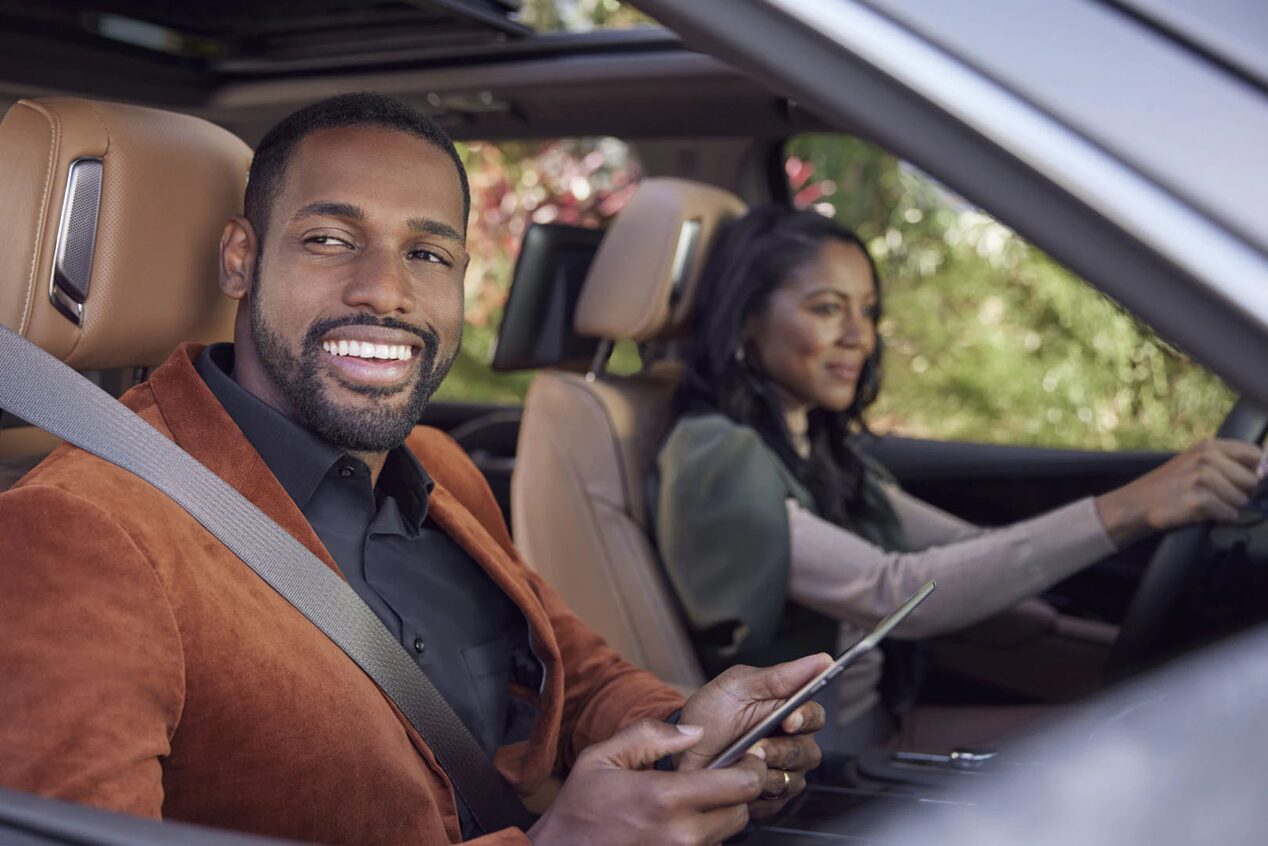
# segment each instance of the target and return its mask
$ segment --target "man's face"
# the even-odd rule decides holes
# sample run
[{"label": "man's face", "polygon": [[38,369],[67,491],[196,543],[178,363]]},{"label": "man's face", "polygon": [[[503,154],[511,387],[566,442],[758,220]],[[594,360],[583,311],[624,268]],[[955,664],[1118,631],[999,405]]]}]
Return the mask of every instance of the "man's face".
[{"label": "man's face", "polygon": [[251,375],[267,377],[264,399],[335,445],[352,452],[381,453],[403,442],[458,353],[463,317],[463,278],[468,258],[464,241],[463,197],[453,161],[428,141],[402,132],[368,127],[314,131],[295,147],[258,248],[249,294],[250,320],[245,327],[240,317],[236,372],[249,390]]}]

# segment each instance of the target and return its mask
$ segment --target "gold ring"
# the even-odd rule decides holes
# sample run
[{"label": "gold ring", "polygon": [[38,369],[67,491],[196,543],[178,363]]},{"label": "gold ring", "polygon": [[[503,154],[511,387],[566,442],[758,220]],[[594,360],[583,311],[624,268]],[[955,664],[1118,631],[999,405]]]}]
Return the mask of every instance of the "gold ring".
[{"label": "gold ring", "polygon": [[783,776],[783,784],[781,788],[778,792],[772,793],[763,792],[763,797],[769,799],[774,799],[784,796],[789,790],[791,783],[791,778],[790,773],[786,770],[780,770]]}]

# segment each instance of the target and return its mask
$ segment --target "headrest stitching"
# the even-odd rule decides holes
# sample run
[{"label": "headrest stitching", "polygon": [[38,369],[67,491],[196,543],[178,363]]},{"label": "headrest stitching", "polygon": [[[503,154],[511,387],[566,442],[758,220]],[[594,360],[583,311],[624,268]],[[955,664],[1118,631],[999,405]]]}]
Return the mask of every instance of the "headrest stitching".
[{"label": "headrest stitching", "polygon": [[36,274],[43,245],[43,235],[48,213],[56,154],[60,139],[59,122],[52,113],[35,103],[21,99],[16,105],[25,106],[45,118],[50,128],[50,141],[41,208],[36,234],[30,269],[28,275],[27,289],[18,334],[25,335],[33,312],[34,297],[37,285]]}]

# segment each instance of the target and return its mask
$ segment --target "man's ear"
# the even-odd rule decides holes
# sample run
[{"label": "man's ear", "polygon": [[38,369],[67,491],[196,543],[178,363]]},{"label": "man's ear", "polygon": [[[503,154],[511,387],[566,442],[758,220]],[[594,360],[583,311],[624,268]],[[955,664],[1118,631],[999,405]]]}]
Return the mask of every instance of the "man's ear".
[{"label": "man's ear", "polygon": [[232,299],[241,301],[250,291],[258,254],[258,242],[252,225],[245,217],[235,216],[227,222],[222,233],[220,244],[220,265],[219,284],[223,292]]}]

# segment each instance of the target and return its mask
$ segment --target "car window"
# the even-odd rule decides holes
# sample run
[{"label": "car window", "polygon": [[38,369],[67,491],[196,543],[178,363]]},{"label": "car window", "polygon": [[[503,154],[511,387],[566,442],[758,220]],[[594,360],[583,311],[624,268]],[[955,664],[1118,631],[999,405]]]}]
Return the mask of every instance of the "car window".
[{"label": "car window", "polygon": [[1213,434],[1235,399],[1223,382],[1157,336],[1151,329],[1014,232],[914,168],[860,139],[834,134],[804,134],[788,141],[784,161],[792,202],[834,217],[860,234],[877,263],[883,287],[883,315],[878,328],[886,348],[882,391],[866,417],[875,432],[934,439],[1104,450],[1135,449],[1179,449]]},{"label": "car window", "polygon": [[[450,374],[437,393],[437,399],[501,403],[520,403],[532,377],[532,372],[496,373],[489,366],[523,233],[531,222],[603,227],[625,204],[642,174],[637,158],[626,143],[611,136],[526,142],[472,142],[456,144],[471,181],[471,206],[468,241],[471,258],[465,282],[466,316],[462,350]],[[630,350],[621,349],[612,364],[614,370],[628,369]]]}]

